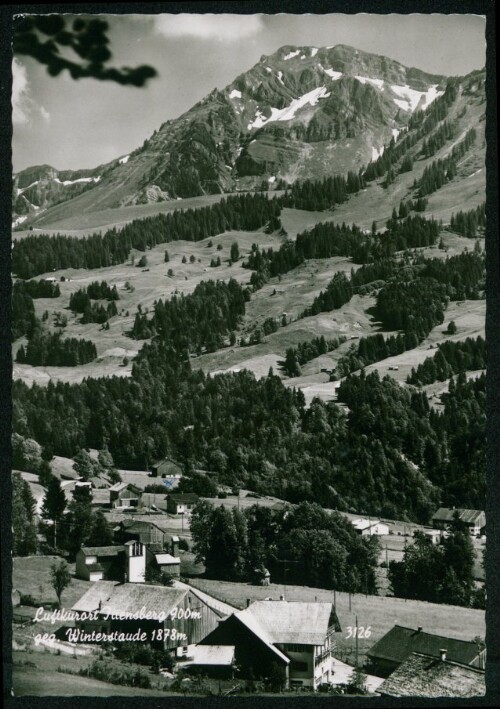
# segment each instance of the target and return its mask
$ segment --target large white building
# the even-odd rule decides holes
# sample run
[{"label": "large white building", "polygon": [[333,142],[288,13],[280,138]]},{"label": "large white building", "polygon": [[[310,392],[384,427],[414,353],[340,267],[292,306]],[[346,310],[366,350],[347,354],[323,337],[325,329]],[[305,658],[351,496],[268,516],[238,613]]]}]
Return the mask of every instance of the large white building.
[{"label": "large white building", "polygon": [[389,526],[375,519],[359,518],[351,521],[356,531],[363,536],[380,536],[389,534]]}]

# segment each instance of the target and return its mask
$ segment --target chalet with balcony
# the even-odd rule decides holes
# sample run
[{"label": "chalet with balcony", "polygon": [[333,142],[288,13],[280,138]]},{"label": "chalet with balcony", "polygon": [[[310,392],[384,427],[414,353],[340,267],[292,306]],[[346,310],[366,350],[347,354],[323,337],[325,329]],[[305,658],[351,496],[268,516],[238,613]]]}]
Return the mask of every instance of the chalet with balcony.
[{"label": "chalet with balcony", "polygon": [[206,637],[200,644],[216,646],[234,646],[236,664],[241,667],[243,675],[265,678],[269,676],[271,666],[275,662],[285,670],[287,686],[317,688],[320,684],[330,682],[333,671],[333,653],[336,647],[335,633],[340,632],[340,625],[332,603],[295,602],[266,600],[253,602],[245,609],[232,614]]}]

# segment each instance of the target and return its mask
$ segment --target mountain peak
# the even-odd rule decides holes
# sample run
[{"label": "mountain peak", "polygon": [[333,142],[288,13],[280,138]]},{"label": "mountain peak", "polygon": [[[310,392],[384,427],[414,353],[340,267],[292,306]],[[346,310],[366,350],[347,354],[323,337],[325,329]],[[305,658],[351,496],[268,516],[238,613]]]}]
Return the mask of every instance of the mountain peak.
[{"label": "mountain peak", "polygon": [[[413,112],[426,109],[445,92],[447,78],[407,67],[390,58],[368,53],[346,44],[325,47],[284,45],[270,55],[263,55],[255,65],[221,90],[215,88],[183,114],[162,124],[143,145],[125,156],[93,170],[59,172],[48,166],[32,168],[19,175],[14,194],[19,211],[46,209],[55,201],[70,200],[78,213],[95,210],[96,203],[105,208],[150,201],[259,188],[307,178],[318,178],[340,172],[357,171],[381,154],[385,145],[407,127]],[[472,76],[469,90],[481,90],[482,84]],[[32,218],[40,222],[39,213]]]}]

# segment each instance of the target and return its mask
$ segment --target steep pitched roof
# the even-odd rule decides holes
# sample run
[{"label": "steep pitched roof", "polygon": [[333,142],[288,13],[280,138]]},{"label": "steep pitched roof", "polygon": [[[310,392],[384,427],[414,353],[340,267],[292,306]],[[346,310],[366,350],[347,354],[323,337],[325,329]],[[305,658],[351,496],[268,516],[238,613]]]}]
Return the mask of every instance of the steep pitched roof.
[{"label": "steep pitched roof", "polygon": [[124,551],[123,546],[113,545],[115,546],[105,546],[83,547],[81,549],[86,556],[109,557],[118,555]]},{"label": "steep pitched roof", "polygon": [[466,641],[433,634],[406,627],[395,625],[367,652],[368,657],[375,659],[381,659],[401,663],[413,652],[423,653],[436,658],[440,657],[440,649],[446,649],[447,657],[450,661],[469,664],[481,653],[475,641]]},{"label": "steep pitched roof", "polygon": [[474,524],[478,523],[481,525],[485,525],[485,515],[483,511],[479,510],[461,509],[441,508],[432,516],[432,520],[441,521],[452,522],[454,518],[455,513],[458,513],[459,519],[462,522],[466,524]]},{"label": "steep pitched roof", "polygon": [[421,653],[413,653],[378,687],[377,692],[384,695],[401,697],[408,696],[437,697],[450,697],[465,698],[485,695],[485,675],[484,671],[466,665],[444,660],[437,659]]},{"label": "steep pitched roof", "polygon": [[331,624],[340,627],[331,603],[322,602],[272,601],[256,601],[246,609],[237,613],[238,617],[245,618],[249,616],[256,621],[261,628],[265,628],[266,634],[273,644],[292,643],[314,645],[323,645]]},{"label": "steep pitched roof", "polygon": [[153,463],[152,468],[156,468],[161,467],[170,470],[173,474],[178,473],[182,473],[182,469],[180,465],[171,459],[166,457]]},{"label": "steep pitched roof", "polygon": [[158,552],[154,554],[156,561],[159,565],[174,565],[180,564],[180,557],[175,557],[165,552]]},{"label": "steep pitched roof", "polygon": [[180,581],[176,580],[173,583],[174,587],[189,590],[218,615],[221,617],[226,617],[238,611],[237,608],[216,598],[190,585]]},{"label": "steep pitched roof", "polygon": [[167,614],[182,601],[187,592],[184,590],[168,587],[143,584],[130,583],[126,583],[115,587],[111,595],[103,604],[101,610],[104,613],[115,614],[135,613],[140,611],[143,606],[147,612],[154,612],[158,613],[163,612]]},{"label": "steep pitched roof", "polygon": [[127,483],[123,482],[118,482],[109,487],[109,490],[115,492],[119,492],[123,490],[127,487]]},{"label": "steep pitched roof", "polygon": [[129,520],[122,520],[120,523],[121,527],[124,531],[131,532],[136,532],[147,531],[150,527],[154,527],[164,534],[164,532],[155,522],[151,521],[139,520],[131,519]]},{"label": "steep pitched roof", "polygon": [[113,592],[114,588],[119,583],[116,581],[100,581],[93,584],[72,607],[72,611],[85,612],[91,612],[97,610],[100,604],[106,602]]},{"label": "steep pitched roof", "polygon": [[176,493],[168,495],[168,499],[172,501],[177,504],[190,503],[196,503],[199,499],[198,495],[194,493]]},{"label": "steep pitched roof", "polygon": [[275,646],[272,638],[264,627],[262,627],[255,617],[246,609],[233,615],[244,625],[257,637],[258,637],[263,644],[283,661],[288,665],[290,661],[289,658],[276,647]]}]

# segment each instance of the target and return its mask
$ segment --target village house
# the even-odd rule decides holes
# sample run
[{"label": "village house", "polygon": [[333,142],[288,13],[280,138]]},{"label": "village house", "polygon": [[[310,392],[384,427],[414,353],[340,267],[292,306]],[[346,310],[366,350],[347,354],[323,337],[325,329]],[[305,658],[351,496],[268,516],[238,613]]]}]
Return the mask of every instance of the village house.
[{"label": "village house", "polygon": [[245,609],[232,614],[202,640],[201,645],[224,646],[234,646],[236,663],[240,667],[243,676],[268,677],[273,663],[283,668],[286,678],[286,685],[290,687],[309,687],[315,689],[321,684],[330,682],[333,670],[332,656],[336,646],[335,633],[340,631],[340,625],[332,603],[289,602],[282,599],[278,601],[269,600],[253,602]]},{"label": "village house", "polygon": [[351,521],[356,531],[363,536],[380,536],[389,534],[389,526],[375,519],[358,518]]},{"label": "village house", "polygon": [[414,536],[416,532],[417,533],[421,533],[426,537],[435,545],[439,543],[446,535],[447,537],[447,532],[441,530],[429,528],[425,527],[414,531]]},{"label": "village house", "polygon": [[438,658],[424,654],[413,652],[406,659],[376,690],[381,696],[406,697],[426,697],[439,698],[444,697],[465,698],[485,695],[485,671],[480,669],[448,660],[444,649]]},{"label": "village house", "polygon": [[190,514],[193,508],[200,498],[194,493],[175,493],[167,495],[167,512],[177,515],[180,514]]},{"label": "village house", "polygon": [[[163,549],[151,548],[136,539],[131,539],[122,545],[99,547],[82,547],[76,554],[76,576],[81,579],[92,581],[110,580],[121,581],[127,581],[131,583],[145,583],[147,571],[151,567],[171,577],[180,577],[180,558]],[[176,552],[179,544],[171,544],[171,551]]]},{"label": "village house", "polygon": [[[148,640],[153,646],[171,650],[177,658],[187,658],[192,652],[193,646],[200,642],[217,627],[218,623],[237,609],[193,588],[186,584],[174,581],[172,586],[165,586],[129,583],[120,584],[110,581],[101,581],[92,585],[80,599],[73,605],[72,610],[81,613],[93,613],[97,618],[86,619],[82,618],[75,621],[76,629],[85,633],[100,632],[108,633],[114,631],[133,633],[139,630],[147,633]],[[87,637],[81,641],[88,641]]]},{"label": "village house", "polygon": [[123,508],[138,507],[141,500],[142,490],[131,483],[119,482],[109,488],[110,496],[110,504],[112,508]]},{"label": "village house", "polygon": [[122,521],[113,529],[115,541],[122,544],[128,541],[133,540],[139,541],[148,546],[151,550],[160,551],[164,550],[168,540],[168,535],[157,525],[153,522],[142,520],[127,519]]},{"label": "village house", "polygon": [[444,648],[449,661],[472,666],[484,670],[486,658],[486,648],[473,641],[466,641],[429,633],[423,631],[422,627],[414,629],[395,624],[367,653],[368,665],[368,671],[382,677],[387,677],[393,672],[414,652],[424,654],[434,658],[439,658]]},{"label": "village house", "polygon": [[99,547],[84,547],[80,548],[76,555],[76,577],[88,581],[115,580],[123,580],[125,569],[125,550],[123,546],[101,546]]},{"label": "village house", "polygon": [[171,578],[178,577],[180,576],[180,558],[165,551],[152,551],[148,549],[147,552],[148,557],[147,562],[148,566],[152,564],[157,568],[159,572]]},{"label": "village house", "polygon": [[458,519],[461,524],[468,529],[471,535],[478,536],[483,533],[486,525],[486,519],[485,514],[482,510],[477,510],[450,508],[440,508],[432,517],[432,525],[435,529],[446,530],[454,520],[456,515],[458,515]]},{"label": "village house", "polygon": [[151,467],[151,477],[171,478],[177,485],[182,477],[182,470],[180,466],[169,458],[165,458],[154,463]]}]

